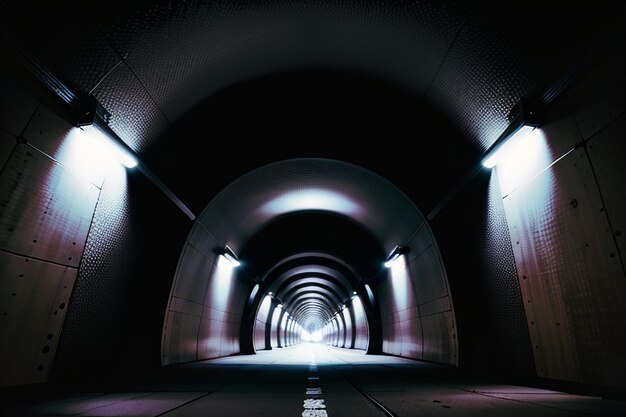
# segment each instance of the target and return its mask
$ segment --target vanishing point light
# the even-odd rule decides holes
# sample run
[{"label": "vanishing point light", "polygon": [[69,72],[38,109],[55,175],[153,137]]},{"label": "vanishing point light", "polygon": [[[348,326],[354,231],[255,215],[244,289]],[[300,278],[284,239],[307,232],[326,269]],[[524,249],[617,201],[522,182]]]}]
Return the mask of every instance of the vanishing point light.
[{"label": "vanishing point light", "polygon": [[534,130],[538,125],[538,118],[534,111],[531,110],[525,100],[520,100],[513,108],[508,117],[509,121],[509,125],[488,150],[481,162],[484,167],[488,168],[492,168],[496,166],[498,162],[498,157],[501,150],[505,147],[507,143],[512,143],[520,140]]},{"label": "vanishing point light", "polygon": [[231,248],[227,245],[225,245],[225,246],[221,254],[221,255],[229,261],[234,266],[232,267],[237,267],[241,265],[237,257]]}]

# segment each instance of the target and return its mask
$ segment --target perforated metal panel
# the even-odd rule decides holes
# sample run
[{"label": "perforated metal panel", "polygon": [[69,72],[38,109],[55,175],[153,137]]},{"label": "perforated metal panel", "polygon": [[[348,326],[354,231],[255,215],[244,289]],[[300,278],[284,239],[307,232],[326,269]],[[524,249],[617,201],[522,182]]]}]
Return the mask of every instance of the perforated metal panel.
[{"label": "perforated metal panel", "polygon": [[430,89],[426,98],[440,108],[444,108],[448,112],[455,115],[452,119],[474,144],[485,150],[493,143],[508,124],[507,117],[513,107],[520,98],[529,95],[536,80],[527,60],[519,51],[507,47],[507,38],[496,32],[491,32],[481,24],[481,17],[470,14],[447,56]]},{"label": "perforated metal panel", "polygon": [[118,342],[118,325],[129,283],[128,272],[135,252],[131,225],[131,217],[125,173],[122,169],[118,177],[114,176],[107,179],[101,192],[95,211],[83,255],[79,267],[79,272],[71,298],[51,378],[56,380],[71,377],[76,374],[83,374],[91,365],[91,361],[99,357],[109,357],[111,348]]},{"label": "perforated metal panel", "polygon": [[392,82],[405,86],[419,95],[423,94],[439,65],[461,21],[460,13],[454,5],[426,4],[414,2],[390,4],[378,2],[328,1],[320,2],[290,2],[286,1],[206,3],[198,2],[173,3],[159,2],[143,5],[127,16],[123,16],[107,31],[113,45],[120,51],[170,119],[175,119],[208,95],[228,85],[262,74],[310,66],[324,66],[378,74]]},{"label": "perforated metal panel", "polygon": [[503,366],[518,374],[525,375],[534,375],[534,363],[522,297],[505,213],[495,171],[490,181],[488,190],[484,223],[479,240],[485,280],[486,297],[489,301],[489,310],[492,322],[493,336],[497,344],[498,353],[494,358]]},{"label": "perforated metal panel", "polygon": [[130,68],[126,64],[121,64],[112,71],[92,93],[112,115],[110,123],[111,128],[135,151],[140,153],[146,149],[152,140],[158,137],[169,125],[167,121],[149,94]]}]

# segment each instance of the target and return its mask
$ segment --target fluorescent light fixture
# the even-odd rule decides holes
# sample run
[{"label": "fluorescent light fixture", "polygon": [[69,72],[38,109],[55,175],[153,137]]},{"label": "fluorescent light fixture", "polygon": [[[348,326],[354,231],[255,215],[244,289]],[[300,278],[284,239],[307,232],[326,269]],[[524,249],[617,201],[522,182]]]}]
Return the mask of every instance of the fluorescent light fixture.
[{"label": "fluorescent light fixture", "polygon": [[391,267],[398,258],[406,252],[405,248],[398,246],[396,246],[387,258],[384,264],[385,268],[391,268]]},{"label": "fluorescent light fixture", "polygon": [[352,293],[353,295],[357,295],[357,291],[353,291]]},{"label": "fluorescent light fixture", "polygon": [[92,99],[91,107],[80,115],[84,116],[78,120],[77,126],[93,136],[111,156],[127,168],[133,168],[138,165],[138,161],[132,149],[126,145],[110,127],[109,122],[111,115],[101,104],[94,99]]},{"label": "fluorescent light fixture", "polygon": [[526,100],[522,99],[514,106],[508,118],[510,122],[509,126],[505,130],[488,150],[485,155],[481,163],[486,168],[492,168],[496,166],[498,162],[498,155],[507,143],[515,142],[520,140],[534,130],[538,125],[538,120],[536,115],[528,106]]},{"label": "fluorescent light fixture", "polygon": [[233,266],[236,267],[240,266],[241,264],[238,259],[234,252],[232,250],[228,245],[226,245],[223,250],[221,254],[223,257],[230,261]]}]

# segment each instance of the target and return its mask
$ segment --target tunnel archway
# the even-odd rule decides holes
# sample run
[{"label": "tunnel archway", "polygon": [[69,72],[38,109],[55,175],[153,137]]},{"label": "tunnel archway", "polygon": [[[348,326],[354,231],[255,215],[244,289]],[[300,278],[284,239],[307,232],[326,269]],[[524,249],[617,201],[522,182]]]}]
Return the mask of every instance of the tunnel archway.
[{"label": "tunnel archway", "polygon": [[[271,163],[245,174],[221,191],[205,208],[194,224],[180,257],[170,294],[162,335],[162,365],[179,363],[287,346],[309,339],[314,332],[323,342],[339,347],[365,350],[369,353],[383,353],[456,365],[457,342],[453,309],[445,271],[436,243],[427,221],[410,199],[385,178],[360,166],[337,160],[317,158],[300,158]],[[239,256],[240,267],[236,268],[221,254],[226,246]],[[397,247],[403,248],[402,254],[388,269],[384,265],[386,258]]]}]

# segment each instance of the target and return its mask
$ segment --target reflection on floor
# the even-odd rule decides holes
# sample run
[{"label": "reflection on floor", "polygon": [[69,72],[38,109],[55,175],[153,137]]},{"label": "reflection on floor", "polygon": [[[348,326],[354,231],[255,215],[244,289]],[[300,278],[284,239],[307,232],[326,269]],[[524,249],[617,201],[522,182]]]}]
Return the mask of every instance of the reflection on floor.
[{"label": "reflection on floor", "polygon": [[298,346],[261,352],[255,355],[235,356],[164,368],[162,378],[136,386],[116,387],[115,392],[89,392],[38,401],[32,399],[14,404],[3,403],[4,415],[11,416],[245,416],[302,416],[306,417],[329,416],[533,416],[626,416],[626,402],[513,385],[499,385],[462,376],[452,368],[388,356],[366,355],[362,352],[334,348],[319,344],[303,344]]}]

